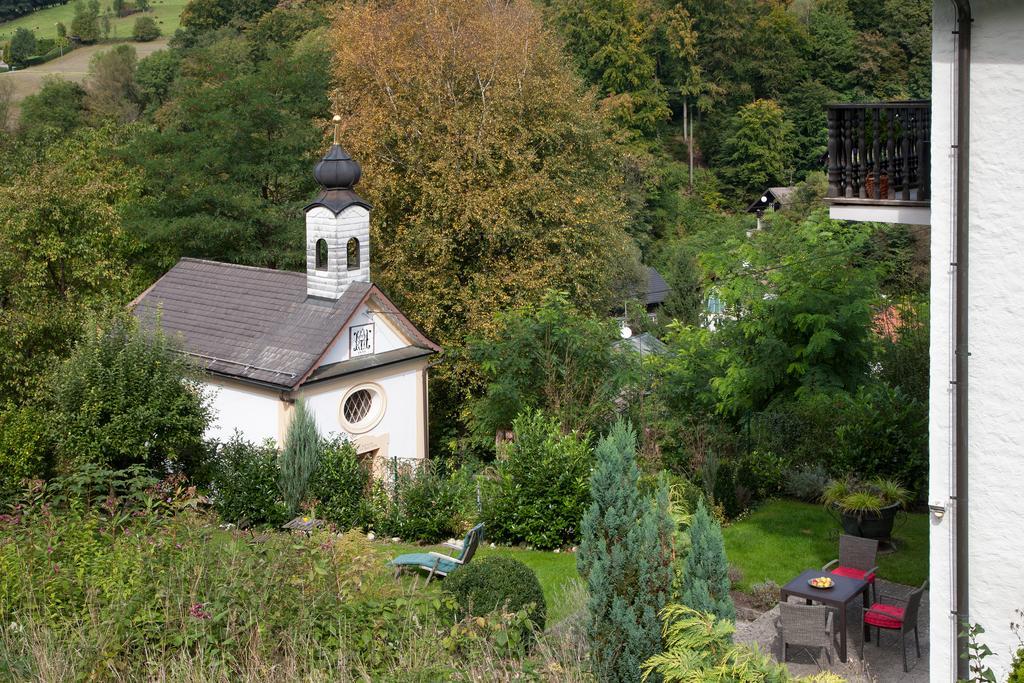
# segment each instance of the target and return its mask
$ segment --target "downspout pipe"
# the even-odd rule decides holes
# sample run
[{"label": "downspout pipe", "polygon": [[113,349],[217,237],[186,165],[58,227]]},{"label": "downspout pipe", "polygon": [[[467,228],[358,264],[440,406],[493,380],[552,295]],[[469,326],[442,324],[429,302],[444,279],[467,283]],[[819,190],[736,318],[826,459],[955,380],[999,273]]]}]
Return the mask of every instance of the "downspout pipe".
[{"label": "downspout pipe", "polygon": [[968,324],[969,198],[970,80],[972,14],[969,0],[952,0],[957,12],[956,26],[957,40],[955,207],[955,339],[955,439],[954,443],[955,499],[955,606],[957,622],[957,677],[961,680],[969,680],[968,640],[965,631],[970,621],[969,600],[968,456]]}]

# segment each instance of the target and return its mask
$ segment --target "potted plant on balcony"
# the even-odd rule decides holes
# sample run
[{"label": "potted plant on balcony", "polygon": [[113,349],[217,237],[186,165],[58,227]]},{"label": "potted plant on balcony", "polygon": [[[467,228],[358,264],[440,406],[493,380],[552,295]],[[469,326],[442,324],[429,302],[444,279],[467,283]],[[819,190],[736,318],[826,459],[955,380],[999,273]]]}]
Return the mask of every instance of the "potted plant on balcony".
[{"label": "potted plant on balcony", "polygon": [[852,476],[831,481],[823,493],[823,501],[826,507],[837,512],[845,533],[856,536],[885,541],[890,541],[896,515],[910,500],[910,492],[897,481],[878,477],[865,480]]},{"label": "potted plant on balcony", "polygon": [[[880,199],[888,199],[889,189],[889,181],[887,172],[883,171],[878,176],[877,180],[880,189],[879,196]],[[873,171],[868,173],[865,178],[865,191],[868,199],[874,198],[874,192],[876,180],[876,176]]]}]

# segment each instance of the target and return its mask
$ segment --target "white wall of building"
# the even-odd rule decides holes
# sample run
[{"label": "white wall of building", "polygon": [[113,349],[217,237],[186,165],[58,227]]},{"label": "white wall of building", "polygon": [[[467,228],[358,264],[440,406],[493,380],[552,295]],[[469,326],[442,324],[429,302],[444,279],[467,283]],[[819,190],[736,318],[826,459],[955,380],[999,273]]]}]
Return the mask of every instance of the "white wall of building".
[{"label": "white wall of building", "polygon": [[[377,449],[380,457],[406,459],[421,459],[426,456],[425,393],[426,359],[418,359],[328,381],[302,386],[297,395],[303,398],[315,417],[320,432],[325,435],[333,433],[355,442],[359,451]],[[383,400],[383,414],[372,428],[359,432],[349,432],[342,421],[341,410],[344,399],[351,392],[366,386],[380,393],[379,400]]]},{"label": "white wall of building", "polygon": [[237,429],[246,440],[259,443],[269,438],[279,442],[279,433],[283,409],[278,394],[268,389],[263,389],[239,382],[207,376],[206,385],[212,397],[213,420],[204,437],[224,441],[229,440]]},{"label": "white wall of building", "polygon": [[[383,458],[397,458],[401,460],[419,460],[426,457],[426,408],[427,394],[426,359],[421,358],[358,373],[333,380],[305,385],[295,392],[294,397],[305,399],[322,435],[334,434],[353,441],[360,452],[374,450]],[[257,443],[270,439],[282,446],[293,406],[281,400],[279,392],[208,376],[206,385],[212,397],[213,421],[205,434],[205,438],[227,441],[238,431],[244,439]],[[364,387],[374,390],[381,403],[381,417],[367,430],[349,431],[342,420],[341,409],[347,394]]]},{"label": "white wall of building", "polygon": [[[969,477],[970,619],[986,628],[983,640],[997,655],[987,661],[1003,681],[1018,643],[1009,627],[1017,609],[1024,609],[1024,495],[1024,360],[1021,355],[1024,332],[1024,244],[1019,205],[1024,185],[1024,137],[1020,133],[1024,95],[1024,4],[1002,0],[972,0],[973,24],[971,77],[969,243]],[[951,508],[953,453],[952,433],[953,283],[952,263],[954,220],[953,158],[950,147],[954,140],[955,69],[954,10],[949,0],[936,0],[934,11],[932,95],[931,313],[930,502]],[[956,649],[953,617],[954,517],[951,512],[931,521],[930,680],[955,681]]]},{"label": "white wall of building", "polygon": [[349,322],[321,360],[320,365],[324,365],[349,360],[349,351],[350,327],[374,323],[374,349],[375,355],[409,346],[410,342],[389,324],[387,315],[372,312],[382,310],[372,298],[365,304],[361,305],[353,315]]}]

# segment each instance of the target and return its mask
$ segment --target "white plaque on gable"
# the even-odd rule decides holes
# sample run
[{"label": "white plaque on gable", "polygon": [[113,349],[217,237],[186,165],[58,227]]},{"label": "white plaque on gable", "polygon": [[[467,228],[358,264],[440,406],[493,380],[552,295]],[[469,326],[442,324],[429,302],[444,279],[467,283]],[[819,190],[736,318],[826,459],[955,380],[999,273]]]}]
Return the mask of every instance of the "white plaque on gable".
[{"label": "white plaque on gable", "polygon": [[350,326],[350,357],[356,357],[366,355],[370,355],[374,353],[374,323]]}]

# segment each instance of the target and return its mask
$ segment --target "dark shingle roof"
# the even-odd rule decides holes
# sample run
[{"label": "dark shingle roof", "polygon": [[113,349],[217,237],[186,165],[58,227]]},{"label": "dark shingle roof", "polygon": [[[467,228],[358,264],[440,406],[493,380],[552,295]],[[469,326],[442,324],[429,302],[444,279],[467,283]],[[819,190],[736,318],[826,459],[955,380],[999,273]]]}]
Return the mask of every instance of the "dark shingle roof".
[{"label": "dark shingle roof", "polygon": [[306,274],[184,258],[135,301],[135,314],[141,321],[152,321],[159,314],[162,328],[170,334],[181,335],[186,350],[209,372],[290,390],[301,383],[361,303],[372,292],[384,307],[394,309],[397,323],[414,342],[435,350],[439,350],[407,321],[377,288],[369,283],[352,282],[337,301],[306,297]]},{"label": "dark shingle roof", "polygon": [[[788,187],[770,187],[749,205],[746,210],[749,214],[761,210],[776,203],[785,206],[796,189],[793,185]],[[762,202],[760,197],[765,197],[767,201]]]},{"label": "dark shingle roof", "polygon": [[660,304],[665,301],[670,291],[670,287],[657,270],[652,267],[647,267],[647,280],[646,301],[647,305]]},{"label": "dark shingle roof", "polygon": [[347,375],[373,368],[382,367],[403,361],[431,355],[436,351],[431,349],[418,346],[408,346],[403,348],[372,355],[363,356],[321,366],[311,373],[307,382],[310,383]]}]

